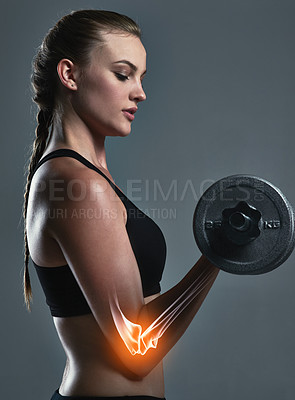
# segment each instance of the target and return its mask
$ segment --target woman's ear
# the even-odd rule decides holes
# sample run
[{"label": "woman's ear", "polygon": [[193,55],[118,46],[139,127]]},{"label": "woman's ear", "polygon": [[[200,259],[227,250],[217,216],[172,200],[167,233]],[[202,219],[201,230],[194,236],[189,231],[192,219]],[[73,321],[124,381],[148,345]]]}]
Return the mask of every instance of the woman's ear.
[{"label": "woman's ear", "polygon": [[57,67],[57,72],[60,80],[62,84],[66,87],[71,90],[77,90],[77,84],[78,68],[73,62],[68,59],[61,59],[58,64]]}]

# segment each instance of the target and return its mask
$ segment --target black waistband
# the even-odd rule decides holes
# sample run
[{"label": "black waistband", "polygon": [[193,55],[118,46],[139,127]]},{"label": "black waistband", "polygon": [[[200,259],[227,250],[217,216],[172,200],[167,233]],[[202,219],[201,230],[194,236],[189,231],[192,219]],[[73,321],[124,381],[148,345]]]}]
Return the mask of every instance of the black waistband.
[{"label": "black waistband", "polygon": [[161,398],[152,396],[141,395],[133,396],[115,396],[111,397],[107,396],[106,397],[96,396],[63,396],[59,394],[58,389],[57,389],[53,395],[51,399],[52,400],[60,400],[64,399],[73,400],[166,400],[165,398]]}]

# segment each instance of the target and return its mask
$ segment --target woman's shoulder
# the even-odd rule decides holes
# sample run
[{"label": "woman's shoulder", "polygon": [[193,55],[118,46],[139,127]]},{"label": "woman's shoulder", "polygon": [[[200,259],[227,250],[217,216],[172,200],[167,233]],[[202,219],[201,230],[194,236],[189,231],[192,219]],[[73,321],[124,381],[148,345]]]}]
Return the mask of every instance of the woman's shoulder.
[{"label": "woman's shoulder", "polygon": [[30,192],[36,196],[41,200],[45,201],[47,200],[51,201],[57,197],[61,197],[62,194],[69,199],[71,194],[78,195],[79,190],[84,192],[88,191],[97,190],[104,191],[108,189],[109,184],[105,177],[72,157],[56,157],[48,160],[41,165],[34,174],[31,184]]},{"label": "woman's shoulder", "polygon": [[[32,214],[35,220],[42,221],[42,224],[48,228],[53,226],[54,222],[58,224],[58,219],[52,218],[52,215],[64,215],[72,214],[76,210],[95,210],[96,215],[103,209],[110,209],[115,210],[121,214],[125,212],[125,208],[112,187],[105,177],[84,165],[77,160],[69,157],[51,158],[45,162],[36,170],[31,183],[28,205],[28,220]],[[51,216],[50,218],[46,218],[46,216]]]},{"label": "woman's shoulder", "polygon": [[[27,212],[27,230],[31,249],[35,260],[47,260],[47,264],[61,265],[63,263],[56,261],[62,259],[62,255],[56,248],[56,240],[52,241],[58,231],[66,228],[68,236],[76,232],[79,236],[79,227],[90,226],[95,219],[97,229],[102,221],[101,215],[106,215],[107,210],[111,210],[112,215],[121,215],[126,223],[125,209],[122,203],[107,180],[97,172],[87,167],[75,159],[68,157],[58,157],[46,161],[37,169],[33,177],[30,190]],[[48,245],[54,242],[55,251]],[[40,254],[40,248],[44,249],[41,258]],[[54,261],[51,254],[55,254]]]}]

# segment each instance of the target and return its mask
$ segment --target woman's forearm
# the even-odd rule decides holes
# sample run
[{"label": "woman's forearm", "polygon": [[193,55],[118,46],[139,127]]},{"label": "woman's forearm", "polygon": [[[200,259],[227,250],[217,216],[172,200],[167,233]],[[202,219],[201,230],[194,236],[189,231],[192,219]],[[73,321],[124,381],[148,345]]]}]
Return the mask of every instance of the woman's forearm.
[{"label": "woman's forearm", "polygon": [[136,323],[127,320],[124,316],[120,309],[117,315],[117,321],[122,321],[116,326],[124,343],[132,357],[128,357],[129,368],[141,376],[147,375],[163,358],[181,337],[195,316],[218,274],[219,270],[203,256],[202,256],[181,281],[172,288],[144,306],[141,310],[139,317]]}]

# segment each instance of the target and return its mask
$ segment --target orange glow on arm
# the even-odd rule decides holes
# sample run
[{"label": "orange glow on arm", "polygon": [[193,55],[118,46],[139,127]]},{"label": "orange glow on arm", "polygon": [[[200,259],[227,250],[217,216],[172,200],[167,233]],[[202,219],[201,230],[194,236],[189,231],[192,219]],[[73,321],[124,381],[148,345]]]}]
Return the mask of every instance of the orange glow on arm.
[{"label": "orange glow on arm", "polygon": [[150,347],[156,348],[157,344],[157,339],[153,339],[150,334],[148,339],[147,335],[147,329],[142,335],[142,326],[138,324],[133,323],[126,318],[121,309],[119,305],[117,296],[115,294],[114,298],[114,302],[110,302],[111,308],[112,316],[116,326],[117,330],[126,346],[132,355],[139,354],[144,355]]},{"label": "orange glow on arm", "polygon": [[136,324],[128,320],[123,313],[120,307],[116,292],[112,296],[110,300],[111,313],[118,332],[126,346],[132,355],[138,354],[143,355],[151,348],[156,348],[159,340],[164,333],[181,312],[183,311],[210,282],[213,272],[212,270],[205,270],[200,275],[169,307],[161,313],[162,314],[151,323],[143,333],[141,324]]}]

